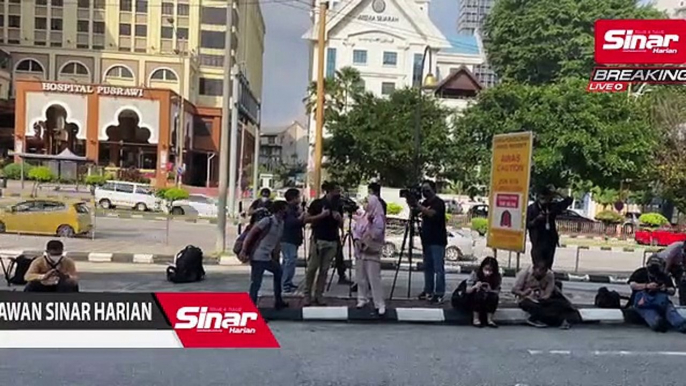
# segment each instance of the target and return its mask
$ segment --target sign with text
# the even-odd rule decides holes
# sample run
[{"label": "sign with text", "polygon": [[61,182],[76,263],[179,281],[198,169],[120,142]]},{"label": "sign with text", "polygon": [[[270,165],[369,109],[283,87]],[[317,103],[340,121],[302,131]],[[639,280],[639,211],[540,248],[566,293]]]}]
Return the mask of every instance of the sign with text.
[{"label": "sign with text", "polygon": [[673,20],[596,20],[594,29],[595,37],[595,61],[600,64],[681,64],[686,63],[686,20],[679,19]]},{"label": "sign with text", "polygon": [[526,213],[529,191],[531,163],[533,144],[533,135],[531,131],[498,135],[493,137],[491,179],[490,192],[489,228],[487,242],[488,247],[516,252],[525,252],[526,222]]},{"label": "sign with text", "polygon": [[54,92],[76,94],[91,94],[95,93],[99,95],[110,96],[132,97],[141,98],[144,94],[144,90],[141,88],[135,88],[111,86],[99,85],[96,86],[90,85],[62,83],[42,82],[42,90],[48,92]]}]

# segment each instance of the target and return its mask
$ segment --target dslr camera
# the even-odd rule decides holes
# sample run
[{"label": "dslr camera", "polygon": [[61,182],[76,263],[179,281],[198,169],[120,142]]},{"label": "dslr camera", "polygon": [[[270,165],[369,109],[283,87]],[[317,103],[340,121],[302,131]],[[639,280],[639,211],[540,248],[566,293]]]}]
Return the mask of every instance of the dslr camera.
[{"label": "dslr camera", "polygon": [[354,200],[347,196],[341,196],[340,199],[340,204],[344,212],[348,213],[350,215],[356,213],[359,208],[359,206]]},{"label": "dslr camera", "polygon": [[416,185],[403,189],[401,189],[399,193],[400,197],[405,199],[409,207],[415,207],[421,199],[422,195],[421,186]]}]

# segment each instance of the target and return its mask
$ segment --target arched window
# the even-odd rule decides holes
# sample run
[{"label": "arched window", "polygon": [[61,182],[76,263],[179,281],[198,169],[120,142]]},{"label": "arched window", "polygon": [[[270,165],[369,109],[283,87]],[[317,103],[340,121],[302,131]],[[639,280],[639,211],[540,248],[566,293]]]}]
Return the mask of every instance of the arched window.
[{"label": "arched window", "polygon": [[163,68],[155,70],[152,74],[151,74],[150,80],[167,81],[178,81],[178,78],[175,72],[169,69]]},{"label": "arched window", "polygon": [[133,79],[134,77],[132,71],[126,67],[122,66],[114,66],[107,71],[105,75],[105,78],[112,78]]},{"label": "arched window", "polygon": [[42,65],[37,61],[33,59],[24,59],[18,63],[16,67],[16,71],[24,72],[37,73],[44,73],[44,69]]},{"label": "arched window", "polygon": [[61,68],[60,75],[89,75],[89,72],[86,66],[81,63],[77,62],[70,62]]}]

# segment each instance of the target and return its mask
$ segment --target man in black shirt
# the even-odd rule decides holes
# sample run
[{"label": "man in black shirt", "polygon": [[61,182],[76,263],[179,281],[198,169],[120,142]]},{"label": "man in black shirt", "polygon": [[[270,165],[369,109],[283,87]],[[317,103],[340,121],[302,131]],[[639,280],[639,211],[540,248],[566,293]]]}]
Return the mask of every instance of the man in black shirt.
[{"label": "man in black shirt", "polygon": [[291,188],[285,192],[285,198],[288,204],[284,220],[284,228],[281,240],[281,248],[283,263],[282,262],[283,272],[283,280],[282,287],[285,292],[294,292],[298,287],[292,282],[295,274],[298,253],[298,249],[302,245],[304,237],[303,231],[305,214],[301,204],[301,195],[299,189]]},{"label": "man in black shirt", "polygon": [[424,290],[419,296],[420,299],[429,299],[433,303],[442,303],[445,292],[445,271],[444,264],[445,250],[447,243],[446,216],[446,208],[445,203],[441,198],[436,195],[436,184],[432,181],[425,181],[422,185],[422,194],[425,199],[422,203],[418,204],[416,208],[420,213],[422,220],[420,233],[422,244],[425,283]]},{"label": "man in black shirt", "polygon": [[570,197],[565,197],[556,191],[552,185],[541,189],[538,193],[537,201],[528,206],[527,211],[527,228],[532,246],[531,252],[532,262],[534,264],[539,260],[543,261],[548,269],[552,269],[554,262],[554,257],[559,241],[559,235],[556,228],[556,217],[569,207],[574,200]]},{"label": "man in black shirt", "polygon": [[248,210],[248,216],[251,217],[254,213],[260,209],[265,209],[269,210],[272,202],[271,199],[271,189],[265,187],[265,188],[261,189],[259,198],[253,201]]},{"label": "man in black shirt", "polygon": [[369,195],[373,195],[377,197],[381,203],[385,216],[387,213],[387,204],[381,197],[381,186],[379,183],[373,182],[368,185],[368,193]]},{"label": "man in black shirt", "polygon": [[651,256],[646,263],[646,267],[641,268],[635,271],[631,276],[628,281],[632,291],[630,303],[633,307],[651,328],[655,331],[662,332],[666,332],[670,325],[682,333],[686,333],[686,321],[675,308],[668,296],[675,295],[675,287],[671,278],[664,270],[665,265],[663,260],[656,256]]},{"label": "man in black shirt", "polygon": [[325,196],[312,202],[305,217],[305,223],[312,223],[312,239],[306,272],[304,305],[312,304],[312,288],[316,281],[316,286],[314,292],[314,304],[325,305],[322,299],[329,267],[337,253],[340,242],[340,232],[343,222],[343,216],[340,205],[340,188],[334,183],[325,182],[323,186],[327,192]]}]

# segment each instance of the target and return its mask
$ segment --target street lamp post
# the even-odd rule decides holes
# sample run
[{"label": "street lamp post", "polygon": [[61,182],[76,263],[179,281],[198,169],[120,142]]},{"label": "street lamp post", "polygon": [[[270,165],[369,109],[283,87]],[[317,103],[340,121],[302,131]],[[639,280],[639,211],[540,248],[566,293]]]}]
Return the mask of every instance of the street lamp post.
[{"label": "street lamp post", "polygon": [[[430,46],[426,46],[423,53],[420,70],[419,83],[417,89],[418,99],[416,104],[415,117],[415,131],[414,135],[415,147],[415,170],[413,178],[414,179],[413,183],[418,184],[421,180],[420,150],[421,136],[421,109],[422,93],[424,89],[434,87],[437,81],[431,71],[432,61],[432,50]],[[423,77],[427,56],[429,60],[429,71],[425,77]]]},{"label": "street lamp post", "polygon": [[176,136],[176,159],[175,182],[177,186],[180,186],[182,182],[182,178],[184,159],[183,155],[185,138],[185,101],[184,94],[186,69],[185,60],[185,50],[181,47],[179,34],[173,17],[169,17],[167,20],[172,26],[175,37],[175,52],[179,56],[179,60],[181,65],[181,73],[179,81],[179,111]]}]

